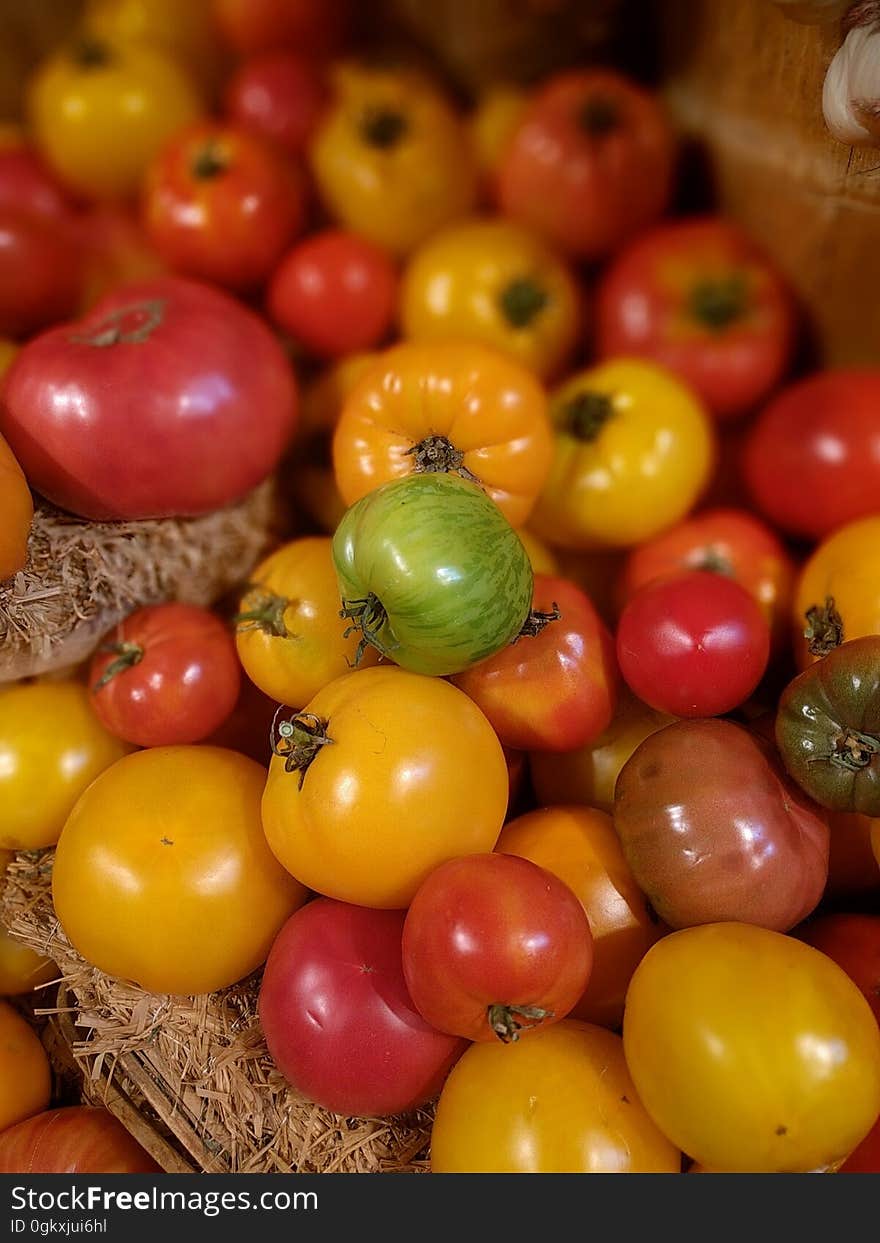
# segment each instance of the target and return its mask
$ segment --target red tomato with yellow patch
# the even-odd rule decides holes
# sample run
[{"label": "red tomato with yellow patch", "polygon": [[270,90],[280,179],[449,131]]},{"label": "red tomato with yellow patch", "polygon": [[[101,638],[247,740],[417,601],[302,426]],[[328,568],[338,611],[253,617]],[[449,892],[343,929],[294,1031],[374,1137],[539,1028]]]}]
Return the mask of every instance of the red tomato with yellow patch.
[{"label": "red tomato with yellow patch", "polygon": [[568,751],[588,744],[608,727],[614,711],[619,680],[612,638],[586,594],[574,584],[562,579],[540,574],[535,576],[532,620],[538,615],[539,632],[522,636],[495,655],[451,679],[482,709],[504,745],[524,750]]}]

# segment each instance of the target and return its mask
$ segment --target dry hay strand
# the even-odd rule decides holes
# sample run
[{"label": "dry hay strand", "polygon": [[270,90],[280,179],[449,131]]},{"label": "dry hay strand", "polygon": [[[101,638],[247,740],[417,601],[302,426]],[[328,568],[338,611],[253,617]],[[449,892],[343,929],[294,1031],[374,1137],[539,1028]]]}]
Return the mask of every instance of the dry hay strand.
[{"label": "dry hay strand", "polygon": [[0,682],[53,672],[87,660],[103,635],[134,608],[173,599],[200,605],[210,605],[245,578],[267,546],[279,514],[275,483],[269,479],[236,505],[196,518],[127,522],[91,522],[68,515],[44,503],[38,504],[29,540],[26,568],[0,584]]},{"label": "dry hay strand", "polygon": [[108,1106],[165,1170],[176,1172],[268,1173],[277,1172],[425,1172],[432,1117],[430,1108],[402,1117],[379,1119],[343,1118],[312,1104],[292,1089],[275,1069],[256,1018],[260,973],[224,991],[189,998],[152,994],[128,982],[109,977],[84,961],[70,945],[55,915],[51,898],[52,851],[19,854],[9,865],[1,921],[15,938],[57,962],[60,982],[57,1004],[37,1011],[54,1017],[83,1073],[85,1099]]}]

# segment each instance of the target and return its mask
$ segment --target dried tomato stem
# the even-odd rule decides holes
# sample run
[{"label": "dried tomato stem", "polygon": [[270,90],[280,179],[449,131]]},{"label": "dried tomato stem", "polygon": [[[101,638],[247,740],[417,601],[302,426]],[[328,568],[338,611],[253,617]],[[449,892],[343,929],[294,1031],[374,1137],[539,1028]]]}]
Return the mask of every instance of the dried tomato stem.
[{"label": "dried tomato stem", "polygon": [[558,606],[554,601],[551,612],[544,612],[534,609],[530,611],[521,628],[511,642],[515,643],[522,638],[530,638],[537,637],[550,623],[560,620],[562,616]]},{"label": "dried tomato stem", "polygon": [[387,622],[387,613],[381,602],[375,594],[371,592],[363,599],[351,600],[343,599],[339,617],[351,620],[352,624],[342,633],[345,639],[359,630],[361,634],[353,663],[355,668],[359,665],[367,646],[372,646],[385,656],[398,645],[387,645],[379,634]]},{"label": "dried tomato stem", "polygon": [[251,589],[254,597],[249,594],[245,599],[246,605],[253,598],[253,606],[238,613],[232,619],[232,623],[237,630],[246,631],[257,629],[273,636],[283,638],[294,637],[288,629],[284,620],[285,612],[292,602],[288,599],[254,585]]},{"label": "dried tomato stem", "polygon": [[844,631],[842,615],[836,610],[834,598],[829,596],[823,605],[813,605],[805,612],[806,626],[803,633],[807,641],[810,653],[815,656],[825,656],[844,642]]},{"label": "dried tomato stem", "polygon": [[333,741],[326,733],[329,722],[311,713],[300,713],[286,720],[279,719],[285,710],[283,705],[276,710],[270,730],[270,743],[273,755],[284,759],[285,773],[299,772],[299,788],[301,789],[309,767],[324,746],[331,745]]},{"label": "dried tomato stem", "polygon": [[503,1043],[512,1043],[517,1041],[521,1030],[535,1027],[546,1019],[555,1017],[553,1011],[531,1006],[502,1005],[497,1003],[487,1006],[488,1023],[493,1031]]},{"label": "dried tomato stem", "polygon": [[456,448],[446,436],[431,434],[404,452],[408,456],[414,459],[413,467],[414,473],[454,473],[478,485],[480,481],[463,463],[464,453]]},{"label": "dried tomato stem", "polygon": [[692,290],[689,301],[691,313],[704,325],[714,331],[721,332],[744,316],[748,303],[748,291],[746,282],[742,273],[733,273],[726,277],[706,279],[697,283]]}]

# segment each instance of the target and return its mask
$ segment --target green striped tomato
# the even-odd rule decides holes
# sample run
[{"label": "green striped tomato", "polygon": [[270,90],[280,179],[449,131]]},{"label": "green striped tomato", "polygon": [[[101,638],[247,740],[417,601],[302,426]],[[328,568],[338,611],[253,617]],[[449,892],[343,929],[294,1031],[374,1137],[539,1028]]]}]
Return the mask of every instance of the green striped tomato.
[{"label": "green striped tomato", "polygon": [[407,476],[383,485],[354,504],[343,517],[333,538],[333,555],[345,614],[362,633],[362,642],[373,646],[406,670],[441,677],[459,672],[494,654],[517,636],[529,614],[533,584],[532,569],[524,546],[496,504],[476,485],[454,474],[428,473]]}]

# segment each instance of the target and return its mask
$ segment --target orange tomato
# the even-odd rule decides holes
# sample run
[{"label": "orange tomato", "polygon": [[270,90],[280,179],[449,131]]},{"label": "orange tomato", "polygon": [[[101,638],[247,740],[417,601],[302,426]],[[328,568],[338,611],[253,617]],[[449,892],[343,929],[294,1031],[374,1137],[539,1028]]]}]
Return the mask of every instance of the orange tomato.
[{"label": "orange tomato", "polygon": [[51,1073],[48,1059],[41,1043],[33,1029],[6,1001],[0,1001],[0,1131],[48,1108],[51,1092]]},{"label": "orange tomato", "polygon": [[479,482],[515,527],[527,520],[551,465],[553,444],[543,388],[531,372],[497,351],[477,343],[404,343],[387,351],[350,394],[344,406],[333,441],[334,466],[340,493],[349,506],[385,482],[419,471],[447,470]]},{"label": "orange tomato", "polygon": [[857,520],[840,528],[820,543],[802,569],[795,592],[793,617],[796,657],[800,667],[804,668],[840,642],[880,633],[880,515]]},{"label": "orange tomato", "polygon": [[566,806],[532,811],[505,825],[495,850],[522,856],[556,875],[572,889],[585,909],[593,936],[594,956],[591,977],[582,998],[571,1012],[571,1017],[613,1028],[621,1023],[627,987],[638,963],[662,933],[657,919],[649,907],[626,862],[610,816],[593,808]]},{"label": "orange tomato", "polygon": [[33,500],[24,475],[18,463],[4,439],[0,436],[0,582],[22,569],[26,562],[28,537],[33,517]]},{"label": "orange tomato", "polygon": [[528,93],[520,88],[505,84],[489,87],[479,98],[475,109],[468,121],[468,130],[480,173],[488,188],[494,185],[502,159],[528,103]]}]

